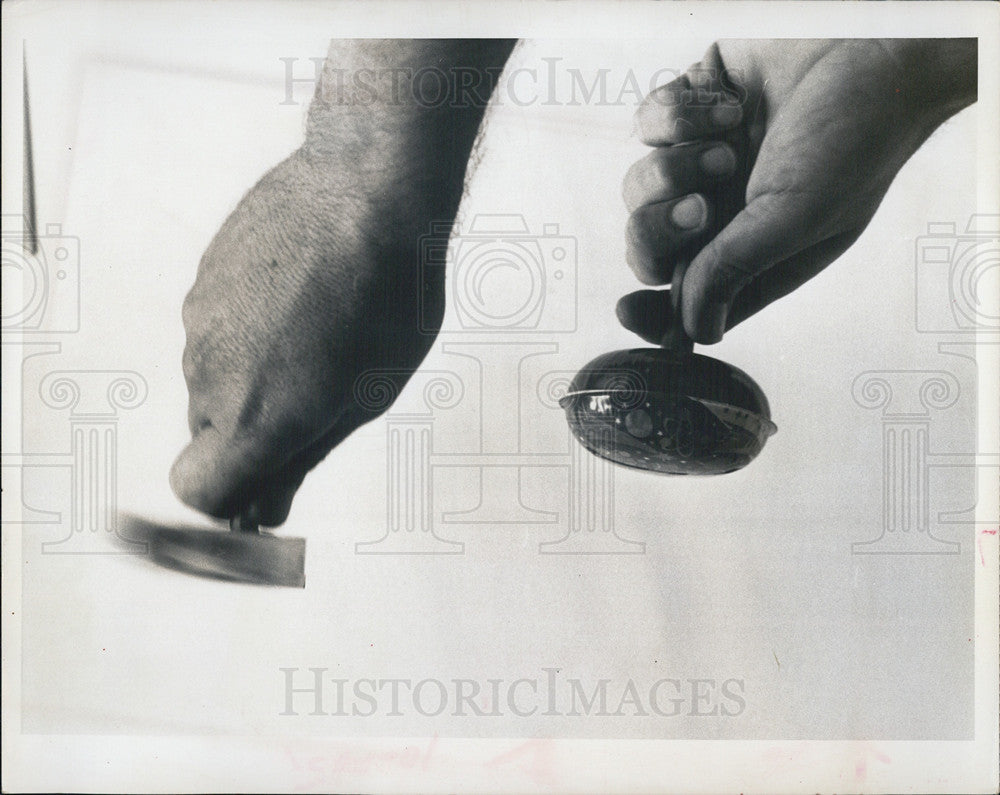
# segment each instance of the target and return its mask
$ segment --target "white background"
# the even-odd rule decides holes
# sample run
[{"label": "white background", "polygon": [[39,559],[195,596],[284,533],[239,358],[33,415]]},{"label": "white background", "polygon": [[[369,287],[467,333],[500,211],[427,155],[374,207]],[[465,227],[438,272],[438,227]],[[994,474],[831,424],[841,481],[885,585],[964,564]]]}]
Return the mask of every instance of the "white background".
[{"label": "white background", "polygon": [[[994,735],[995,676],[974,694],[984,717],[973,721],[974,651],[995,667],[995,566],[995,540],[971,524],[943,527],[940,537],[962,543],[958,556],[856,556],[850,544],[878,536],[882,519],[882,427],[879,412],[861,408],[850,396],[854,377],[868,370],[949,370],[965,390],[957,403],[932,421],[932,453],[970,453],[975,447],[975,366],[937,351],[941,336],[917,334],[914,323],[914,242],[932,221],[964,222],[975,212],[996,212],[995,83],[975,106],[946,123],[902,171],[868,231],[843,259],[790,297],[740,327],[710,352],[749,371],[768,393],[779,432],[749,469],[717,480],[674,480],[621,470],[615,473],[616,531],[646,546],[641,555],[539,555],[539,543],[562,537],[565,524],[450,525],[440,534],[464,544],[464,555],[411,557],[355,554],[355,543],[379,539],[386,527],[386,419],[360,429],[309,477],[281,534],[308,538],[306,591],[263,589],[200,580],[159,569],[137,556],[42,554],[40,544],[66,535],[61,525],[5,526],[5,777],[10,787],[399,789],[405,787],[601,788],[605,776],[625,787],[783,789],[967,788],[982,785]],[[29,52],[40,224],[57,223],[81,245],[81,330],[59,338],[61,351],[25,363],[24,383],[50,370],[135,370],[150,385],[147,401],[118,421],[120,506],[163,521],[198,522],[170,493],[165,472],[186,438],[180,306],[204,247],[244,190],[300,142],[308,86],[286,106],[283,57],[320,57],[330,35],[404,35],[390,11],[327,6],[168,5],[79,7],[35,5],[4,12],[4,119],[19,119],[20,38]],[[551,223],[577,244],[578,328],[572,333],[501,338],[558,345],[542,369],[572,371],[599,352],[637,344],[613,319],[614,301],[636,285],[624,262],[621,175],[644,150],[629,134],[633,97],[614,107],[495,107],[463,213],[521,213],[534,232]],[[547,666],[587,682],[699,678],[744,680],[747,708],[736,718],[424,718],[284,716],[283,667],[325,667],[340,678],[541,679]],[[440,23],[451,32],[530,35],[517,64],[542,71],[546,57],[587,74],[608,67],[613,88],[629,68],[640,77],[696,61],[712,38],[737,35],[826,35],[813,16],[785,29],[779,4],[766,24],[748,7],[602,7],[506,7],[508,30],[452,12]],[[942,35],[940,9],[925,3],[904,12],[852,7],[822,11],[839,35]],[[5,354],[4,421],[21,409],[23,452],[63,452],[68,446],[68,420],[12,383]],[[474,417],[463,408],[435,418],[435,439],[450,452],[470,451],[482,440]],[[435,512],[474,507],[476,478],[466,470],[436,473]],[[24,472],[24,496],[32,506],[66,512],[70,497],[65,477]],[[552,471],[525,474],[525,500],[565,517],[566,488]],[[968,508],[974,499],[971,476],[931,482],[931,513]],[[562,415],[538,408],[524,431],[542,450],[562,439]],[[438,346],[423,367],[461,372],[475,394],[474,371]],[[5,123],[3,172],[18,174],[21,141]],[[986,31],[971,8],[948,16],[956,36]],[[568,738],[665,738],[677,742],[590,745]],[[19,180],[4,179],[5,214],[16,208]],[[419,393],[408,389],[394,410],[419,411]],[[703,768],[688,753],[690,740],[755,741],[698,745]],[[522,743],[502,738],[541,738],[518,757],[501,756]],[[973,617],[974,584],[993,616]],[[420,748],[421,765],[388,749]],[[981,59],[993,58],[995,39],[980,42]],[[994,352],[978,372],[987,385]],[[425,23],[413,35],[442,31]]]}]

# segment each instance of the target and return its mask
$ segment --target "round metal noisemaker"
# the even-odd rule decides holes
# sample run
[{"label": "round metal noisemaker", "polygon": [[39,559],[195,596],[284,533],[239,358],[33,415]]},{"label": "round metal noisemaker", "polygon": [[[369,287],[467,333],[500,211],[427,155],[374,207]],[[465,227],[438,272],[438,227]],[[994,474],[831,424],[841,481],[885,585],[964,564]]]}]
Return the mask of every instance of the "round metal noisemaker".
[{"label": "round metal noisemaker", "polygon": [[743,371],[719,360],[681,350],[648,348],[616,351],[597,357],[579,372],[560,402],[574,435],[589,451],[621,465],[672,475],[711,475],[729,473],[745,466],[760,453],[768,437],[778,430],[770,418],[770,408],[762,389]]},{"label": "round metal noisemaker", "polygon": [[621,465],[671,475],[718,475],[742,469],[760,453],[768,438],[776,432],[765,393],[747,373],[720,360],[693,353],[693,343],[684,330],[680,308],[680,293],[687,263],[676,264],[670,289],[674,320],[662,340],[663,347],[614,351],[595,358],[577,374],[560,402],[574,436],[591,452]]}]

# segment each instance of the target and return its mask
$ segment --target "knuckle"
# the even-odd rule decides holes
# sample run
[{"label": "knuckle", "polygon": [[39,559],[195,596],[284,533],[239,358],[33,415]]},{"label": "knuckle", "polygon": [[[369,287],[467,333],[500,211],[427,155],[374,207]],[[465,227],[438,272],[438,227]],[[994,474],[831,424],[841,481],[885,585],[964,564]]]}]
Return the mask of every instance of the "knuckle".
[{"label": "knuckle", "polygon": [[652,177],[652,181],[658,191],[663,192],[669,190],[676,181],[677,171],[676,156],[668,149],[664,148],[653,152],[649,157],[649,172]]},{"label": "knuckle", "polygon": [[630,251],[640,250],[645,247],[648,235],[646,215],[641,207],[631,213],[628,218],[626,224],[625,235],[627,244]]},{"label": "knuckle", "polygon": [[190,327],[197,312],[196,305],[197,299],[195,296],[195,290],[193,287],[185,296],[181,308],[181,315],[183,324],[186,329]]},{"label": "knuckle", "polygon": [[636,277],[641,279],[640,273],[639,258],[637,253],[634,247],[630,245],[626,245],[626,262]]},{"label": "knuckle", "polygon": [[189,385],[197,381],[201,370],[201,356],[195,352],[195,345],[189,341],[185,346],[182,356],[182,370],[185,380]]},{"label": "knuckle", "polygon": [[664,130],[663,134],[664,138],[672,142],[677,143],[690,140],[699,136],[701,132],[701,128],[699,124],[690,117],[690,108],[685,108],[685,113],[672,116],[664,126]]},{"label": "knuckle", "polygon": [[638,207],[641,202],[642,186],[642,160],[631,166],[626,173],[622,183],[622,197],[627,209],[631,213]]},{"label": "knuckle", "polygon": [[207,416],[203,406],[198,404],[202,402],[192,397],[190,400],[187,413],[189,430],[193,439],[213,426],[211,419]]},{"label": "knuckle", "polygon": [[753,270],[742,258],[742,254],[725,242],[713,242],[710,246],[710,253],[712,265],[709,291],[713,300],[721,299],[728,300],[737,292],[754,278],[755,274]]},{"label": "knuckle", "polygon": [[753,273],[731,260],[722,259],[717,264],[717,270],[724,278],[729,283],[741,286],[749,282],[753,277]]},{"label": "knuckle", "polygon": [[663,107],[674,107],[680,103],[685,93],[689,88],[689,79],[687,74],[681,74],[676,77],[652,90],[646,97],[644,101]]},{"label": "knuckle", "polygon": [[644,257],[632,246],[626,247],[626,261],[636,278],[641,282],[645,283],[645,276]]},{"label": "knuckle", "polygon": [[644,204],[635,210],[629,217],[626,227],[626,242],[639,253],[648,259],[663,253],[664,245],[662,223],[662,206],[657,204]]},{"label": "knuckle", "polygon": [[202,278],[198,276],[194,284],[185,296],[181,306],[181,317],[184,328],[189,335],[206,324],[206,316],[213,304],[210,298],[204,294],[203,286],[204,282]]}]

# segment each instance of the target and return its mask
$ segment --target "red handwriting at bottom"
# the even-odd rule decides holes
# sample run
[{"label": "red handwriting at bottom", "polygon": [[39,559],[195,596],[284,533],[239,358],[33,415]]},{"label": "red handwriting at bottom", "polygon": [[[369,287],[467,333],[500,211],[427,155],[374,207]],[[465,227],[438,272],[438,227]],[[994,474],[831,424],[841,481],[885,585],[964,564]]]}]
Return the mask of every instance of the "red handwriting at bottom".
[{"label": "red handwriting at bottom", "polygon": [[433,735],[424,749],[409,744],[400,748],[372,748],[358,744],[338,743],[321,752],[297,751],[286,744],[285,751],[299,780],[293,785],[296,791],[317,790],[326,791],[333,782],[342,781],[344,776],[366,775],[376,771],[399,770],[428,770],[437,740],[437,735]]}]

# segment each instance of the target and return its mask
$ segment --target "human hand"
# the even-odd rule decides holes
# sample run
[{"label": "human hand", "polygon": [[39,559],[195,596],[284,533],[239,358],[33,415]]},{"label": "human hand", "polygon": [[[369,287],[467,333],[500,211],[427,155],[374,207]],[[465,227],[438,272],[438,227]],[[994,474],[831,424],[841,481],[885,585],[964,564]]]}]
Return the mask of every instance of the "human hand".
[{"label": "human hand", "polygon": [[[328,166],[300,150],[266,174],[239,204],[208,247],[182,311],[188,339],[183,364],[189,391],[189,424],[193,438],[171,469],[171,485],[183,501],[213,516],[228,517],[247,510],[260,524],[275,525],[285,521],[294,495],[307,472],[354,429],[377,415],[358,406],[352,394],[356,377],[369,368],[414,371],[428,350],[443,307],[443,284],[426,283],[424,318],[433,328],[421,334],[420,275],[416,220],[388,218],[367,199],[376,190],[369,180],[362,186],[345,184]],[[426,305],[428,299],[442,301],[438,307]]]},{"label": "human hand", "polygon": [[[639,280],[652,285],[669,283],[676,259],[694,254],[685,275],[680,308],[685,330],[697,343],[717,343],[725,331],[801,285],[842,254],[866,228],[899,169],[942,122],[976,99],[976,41],[956,40],[722,41],[681,77],[649,94],[635,114],[640,139],[655,149],[629,169],[624,181],[624,198],[631,214],[627,231],[627,258]],[[669,292],[644,290],[622,297],[617,310],[622,324],[652,343],[659,342],[673,323]]]},{"label": "human hand", "polygon": [[[183,365],[189,391],[189,424],[193,438],[172,467],[171,484],[182,501],[219,518],[241,515],[266,526],[283,523],[305,474],[352,431],[389,407],[363,405],[354,398],[357,378],[368,370],[391,371],[400,388],[431,348],[444,313],[444,269],[421,267],[421,238],[449,229],[457,213],[470,153],[489,98],[488,71],[502,66],[514,45],[514,40],[445,40],[333,40],[310,111],[304,145],[260,180],[225,222],[204,255],[183,311],[187,340]],[[445,71],[451,103],[425,97],[418,77],[429,63]],[[488,88],[478,94],[460,80],[472,75]]]}]

